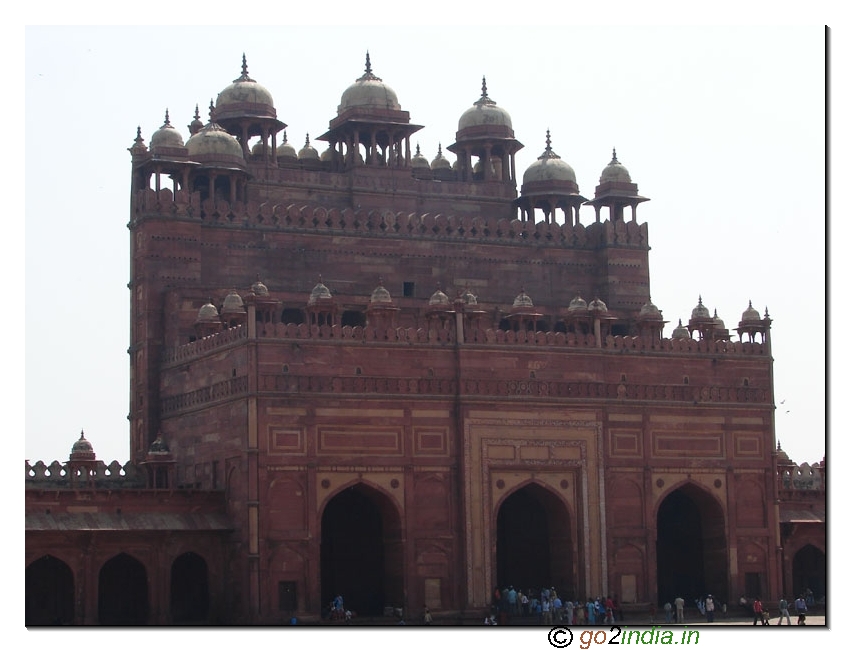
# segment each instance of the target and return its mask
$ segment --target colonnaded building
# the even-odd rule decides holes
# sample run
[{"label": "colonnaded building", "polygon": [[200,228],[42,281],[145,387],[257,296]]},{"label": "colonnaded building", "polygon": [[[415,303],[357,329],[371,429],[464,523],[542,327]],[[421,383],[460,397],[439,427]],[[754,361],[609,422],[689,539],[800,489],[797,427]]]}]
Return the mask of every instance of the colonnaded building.
[{"label": "colonnaded building", "polygon": [[600,155],[600,179],[590,199],[580,194],[574,171],[555,151],[549,132],[535,134],[541,156],[525,170],[516,170],[517,141],[509,113],[489,96],[486,79],[459,113],[455,138],[429,162],[410,142],[418,129],[390,86],[374,74],[367,54],[365,72],[345,90],[327,131],[312,140],[328,144],[321,155],[307,140],[299,150],[290,143],[269,91],[250,76],[243,56],[241,75],[219,93],[205,125],[197,108],[185,138],[168,117],[146,144],[140,127],[131,148],[131,310],[130,463],[105,465],[81,433],[66,463],[26,462],[26,610],[28,623],[280,623],[294,616],[313,621],[337,593],[361,616],[381,615],[393,608],[457,616],[486,608],[496,586],[551,587],[572,598],[616,595],[625,605],[712,594],[726,602],[745,594],[771,600],[806,588],[825,593],[824,462],[798,467],[775,444],[770,316],[744,304],[738,326],[729,328],[695,295],[693,313],[671,328],[650,298],[648,227],[635,214],[644,197],[617,156]]}]

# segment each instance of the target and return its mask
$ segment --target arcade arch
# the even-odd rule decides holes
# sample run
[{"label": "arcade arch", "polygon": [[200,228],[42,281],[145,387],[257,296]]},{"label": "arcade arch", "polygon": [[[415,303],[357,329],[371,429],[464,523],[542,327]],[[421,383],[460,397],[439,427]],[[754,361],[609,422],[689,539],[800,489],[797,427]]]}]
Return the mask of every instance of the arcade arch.
[{"label": "arcade arch", "polygon": [[792,565],[793,595],[797,597],[808,589],[812,590],[812,596],[816,602],[826,595],[826,561],[824,552],[813,545],[807,544],[797,551],[793,556]]},{"label": "arcade arch", "polygon": [[143,564],[126,553],[120,553],[104,563],[99,572],[98,585],[98,622],[102,625],[143,625],[148,623],[149,613],[149,601],[147,572]]},{"label": "arcade arch", "polygon": [[69,625],[74,623],[74,574],[66,563],[51,555],[45,555],[27,566],[25,582],[25,626],[50,625]]},{"label": "arcade arch", "polygon": [[208,620],[210,600],[208,570],[206,561],[199,555],[193,552],[186,552],[176,558],[172,563],[170,581],[170,611],[172,624],[195,624],[204,623]]}]

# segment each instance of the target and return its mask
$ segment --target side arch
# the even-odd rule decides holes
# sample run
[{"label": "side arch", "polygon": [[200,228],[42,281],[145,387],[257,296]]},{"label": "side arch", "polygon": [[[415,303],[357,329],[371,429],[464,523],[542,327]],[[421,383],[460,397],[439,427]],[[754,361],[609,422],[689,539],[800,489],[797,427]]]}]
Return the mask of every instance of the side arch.
[{"label": "side arch", "polygon": [[382,615],[386,607],[403,607],[405,603],[404,556],[405,539],[401,511],[396,500],[379,487],[361,479],[348,484],[329,496],[322,505],[320,517],[320,537],[321,595],[323,611],[336,596],[343,596],[345,607],[361,615]]},{"label": "side arch", "polygon": [[678,596],[690,603],[710,592],[723,603],[729,601],[729,569],[725,514],[723,506],[717,497],[701,485],[691,480],[685,480],[671,487],[655,504],[653,516],[656,532],[656,568],[657,590],[659,602],[673,601]]}]

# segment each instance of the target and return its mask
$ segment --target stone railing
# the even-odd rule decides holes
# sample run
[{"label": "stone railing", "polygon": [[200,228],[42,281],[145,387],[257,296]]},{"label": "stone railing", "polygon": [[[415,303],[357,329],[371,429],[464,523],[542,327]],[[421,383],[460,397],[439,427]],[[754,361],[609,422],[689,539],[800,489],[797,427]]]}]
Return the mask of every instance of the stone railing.
[{"label": "stone railing", "polygon": [[164,351],[162,359],[163,363],[171,363],[199,357],[210,351],[218,349],[240,340],[247,338],[247,327],[237,326],[180,346],[175,347]]},{"label": "stone railing", "polygon": [[[638,352],[683,353],[721,355],[765,356],[767,352],[764,343],[681,339],[654,339],[632,336],[606,336],[597,347],[595,337],[591,335],[557,332],[534,332],[470,328],[465,333],[465,345],[516,345],[540,347],[570,348],[587,350],[596,349],[621,352],[634,351]],[[258,323],[257,336],[261,339],[302,339],[334,341],[352,341],[433,345],[454,344],[456,336],[453,328],[396,328],[380,329],[372,327],[328,325],[319,326],[306,324]],[[193,359],[247,337],[247,327],[236,327],[166,351],[163,356],[163,363],[174,363]]]},{"label": "stone railing", "polygon": [[158,191],[146,188],[135,195],[133,205],[134,220],[147,216],[167,216],[229,226],[356,235],[470,240],[483,242],[543,245],[593,250],[602,246],[648,247],[648,224],[622,220],[580,224],[535,222],[512,219],[438,213],[412,213],[384,210],[342,209],[303,204],[279,204],[201,199],[199,193],[176,192],[165,188]]}]

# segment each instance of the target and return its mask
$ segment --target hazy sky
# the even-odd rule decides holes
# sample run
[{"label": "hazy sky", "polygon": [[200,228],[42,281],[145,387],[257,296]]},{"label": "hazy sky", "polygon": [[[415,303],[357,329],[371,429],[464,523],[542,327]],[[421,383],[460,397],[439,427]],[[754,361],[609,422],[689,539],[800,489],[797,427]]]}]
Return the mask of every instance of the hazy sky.
[{"label": "hazy sky", "polygon": [[[652,301],[664,312],[667,337],[680,318],[686,321],[699,298],[733,330],[749,302],[773,318],[777,438],[794,461],[817,462],[825,455],[826,289],[826,54],[823,21],[817,17],[806,27],[547,26],[413,27],[409,26],[143,27],[26,27],[25,48],[25,299],[16,288],[7,317],[26,307],[25,458],[65,461],[82,428],[102,461],[128,460],[129,230],[130,153],[138,125],[147,144],[169,109],[171,122],[185,138],[197,103],[206,122],[210,100],[239,76],[244,51],[250,76],[269,90],[295,148],[326,131],[344,90],[362,74],[368,49],[374,73],[395,90],[401,105],[422,128],[411,140],[429,160],[454,141],[459,116],[480,97],[482,76],[486,76],[488,95],[511,114],[516,138],[525,145],[517,156],[518,176],[543,152],[548,128],[553,150],[575,169],[581,194],[590,198],[613,149],[649,201],[639,206],[638,220],[649,224]],[[592,208],[580,212],[584,224],[593,220]]]}]

